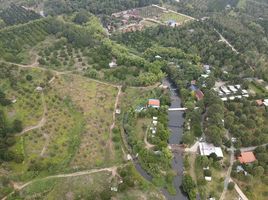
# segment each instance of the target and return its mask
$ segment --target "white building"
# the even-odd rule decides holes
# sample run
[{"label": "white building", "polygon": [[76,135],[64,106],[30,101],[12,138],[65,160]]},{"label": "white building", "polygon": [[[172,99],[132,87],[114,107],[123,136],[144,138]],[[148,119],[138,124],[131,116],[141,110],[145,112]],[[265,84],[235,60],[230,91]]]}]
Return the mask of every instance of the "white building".
[{"label": "white building", "polygon": [[218,158],[223,158],[223,153],[220,147],[216,147],[212,144],[211,144],[204,142],[200,142],[199,145],[199,150],[201,155],[204,156],[209,156],[214,153],[216,154]]},{"label": "white building", "polygon": [[231,85],[227,87],[233,92],[236,93],[238,90],[233,86]]}]

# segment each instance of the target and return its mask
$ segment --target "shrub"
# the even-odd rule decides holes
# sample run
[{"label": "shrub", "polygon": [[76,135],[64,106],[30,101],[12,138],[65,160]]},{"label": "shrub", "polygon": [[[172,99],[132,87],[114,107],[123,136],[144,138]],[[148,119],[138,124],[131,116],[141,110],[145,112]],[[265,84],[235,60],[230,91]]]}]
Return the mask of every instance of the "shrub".
[{"label": "shrub", "polygon": [[204,175],[208,177],[211,177],[212,173],[211,170],[207,169],[208,170],[204,170]]},{"label": "shrub", "polygon": [[234,182],[229,182],[228,185],[228,190],[233,190],[235,185]]}]

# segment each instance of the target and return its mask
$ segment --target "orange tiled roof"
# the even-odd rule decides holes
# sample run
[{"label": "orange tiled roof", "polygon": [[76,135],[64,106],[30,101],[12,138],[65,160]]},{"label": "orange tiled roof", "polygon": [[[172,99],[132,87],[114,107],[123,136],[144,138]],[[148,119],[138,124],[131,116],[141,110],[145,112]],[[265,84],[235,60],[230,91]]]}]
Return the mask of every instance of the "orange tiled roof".
[{"label": "orange tiled roof", "polygon": [[243,152],[242,151],[241,156],[238,157],[238,161],[239,160],[241,164],[246,163],[250,163],[255,161],[256,159],[254,154],[252,153],[254,152]]},{"label": "orange tiled roof", "polygon": [[157,99],[149,99],[148,105],[151,106],[160,106],[160,101]]}]

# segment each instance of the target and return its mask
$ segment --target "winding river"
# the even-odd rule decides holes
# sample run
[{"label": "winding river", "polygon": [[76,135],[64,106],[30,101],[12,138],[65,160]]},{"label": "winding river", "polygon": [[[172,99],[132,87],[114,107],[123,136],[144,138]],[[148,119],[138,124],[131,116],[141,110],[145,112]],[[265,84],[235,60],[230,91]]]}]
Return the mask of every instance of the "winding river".
[{"label": "winding river", "polygon": [[[176,189],[176,195],[170,195],[167,190],[163,189],[162,190],[163,195],[165,196],[167,200],[188,200],[187,196],[181,189],[182,178],[183,172],[183,156],[181,153],[177,152],[173,152],[174,158],[172,163],[172,167],[175,172],[177,172],[177,176],[175,176],[173,184]],[[170,111],[168,114],[169,123],[169,127],[171,131],[171,135],[169,139],[169,144],[180,144],[183,132],[183,125],[184,123],[183,112],[177,111]],[[171,92],[171,104],[170,108],[176,108],[181,107],[181,100],[178,95],[175,86],[167,79],[163,80],[163,84],[169,87]],[[136,162],[135,166],[137,171],[143,176],[146,180],[151,181],[151,177],[146,171],[142,169],[140,165]]]}]

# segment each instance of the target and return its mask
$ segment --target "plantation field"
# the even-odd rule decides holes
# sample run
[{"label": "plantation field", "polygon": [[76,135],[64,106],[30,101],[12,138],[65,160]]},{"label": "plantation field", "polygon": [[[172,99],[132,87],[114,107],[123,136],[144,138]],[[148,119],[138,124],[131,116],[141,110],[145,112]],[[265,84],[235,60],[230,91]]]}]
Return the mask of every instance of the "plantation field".
[{"label": "plantation field", "polygon": [[[0,88],[7,94],[7,98],[15,102],[11,104],[11,105],[5,108],[5,112],[6,111],[10,120],[18,119],[22,121],[24,127],[26,127],[37,124],[43,114],[44,107],[42,99],[42,93],[35,90],[37,89],[35,88],[46,83],[50,77],[50,74],[37,69],[32,70],[28,70],[24,69],[20,70],[16,67],[12,67],[6,64],[2,64],[1,69],[2,71],[10,69],[13,78],[1,77],[0,84]],[[27,76],[32,78],[28,81],[26,78]],[[4,74],[7,72],[3,72],[3,76]]]},{"label": "plantation field", "polygon": [[117,157],[113,161],[112,157],[114,149],[110,149],[110,144],[111,140],[110,135],[110,127],[113,122],[113,115],[116,96],[118,91],[116,87],[115,87],[92,81],[82,77],[74,75],[66,75],[61,79],[57,79],[53,85],[59,92],[62,97],[67,96],[71,99],[83,115],[85,122],[85,131],[82,133],[81,138],[80,146],[71,164],[72,168],[88,168],[104,166],[111,162],[119,162],[121,158]]},{"label": "plantation field", "polygon": [[46,68],[49,69],[53,69],[59,71],[63,71],[80,70],[84,69],[88,67],[88,61],[87,57],[88,53],[88,49],[84,48],[83,49],[79,48],[76,47],[76,48],[69,44],[68,44],[66,39],[62,38],[63,39],[56,40],[56,41],[52,39],[48,40],[47,44],[41,48],[38,54],[39,57],[38,62],[41,66]]}]

